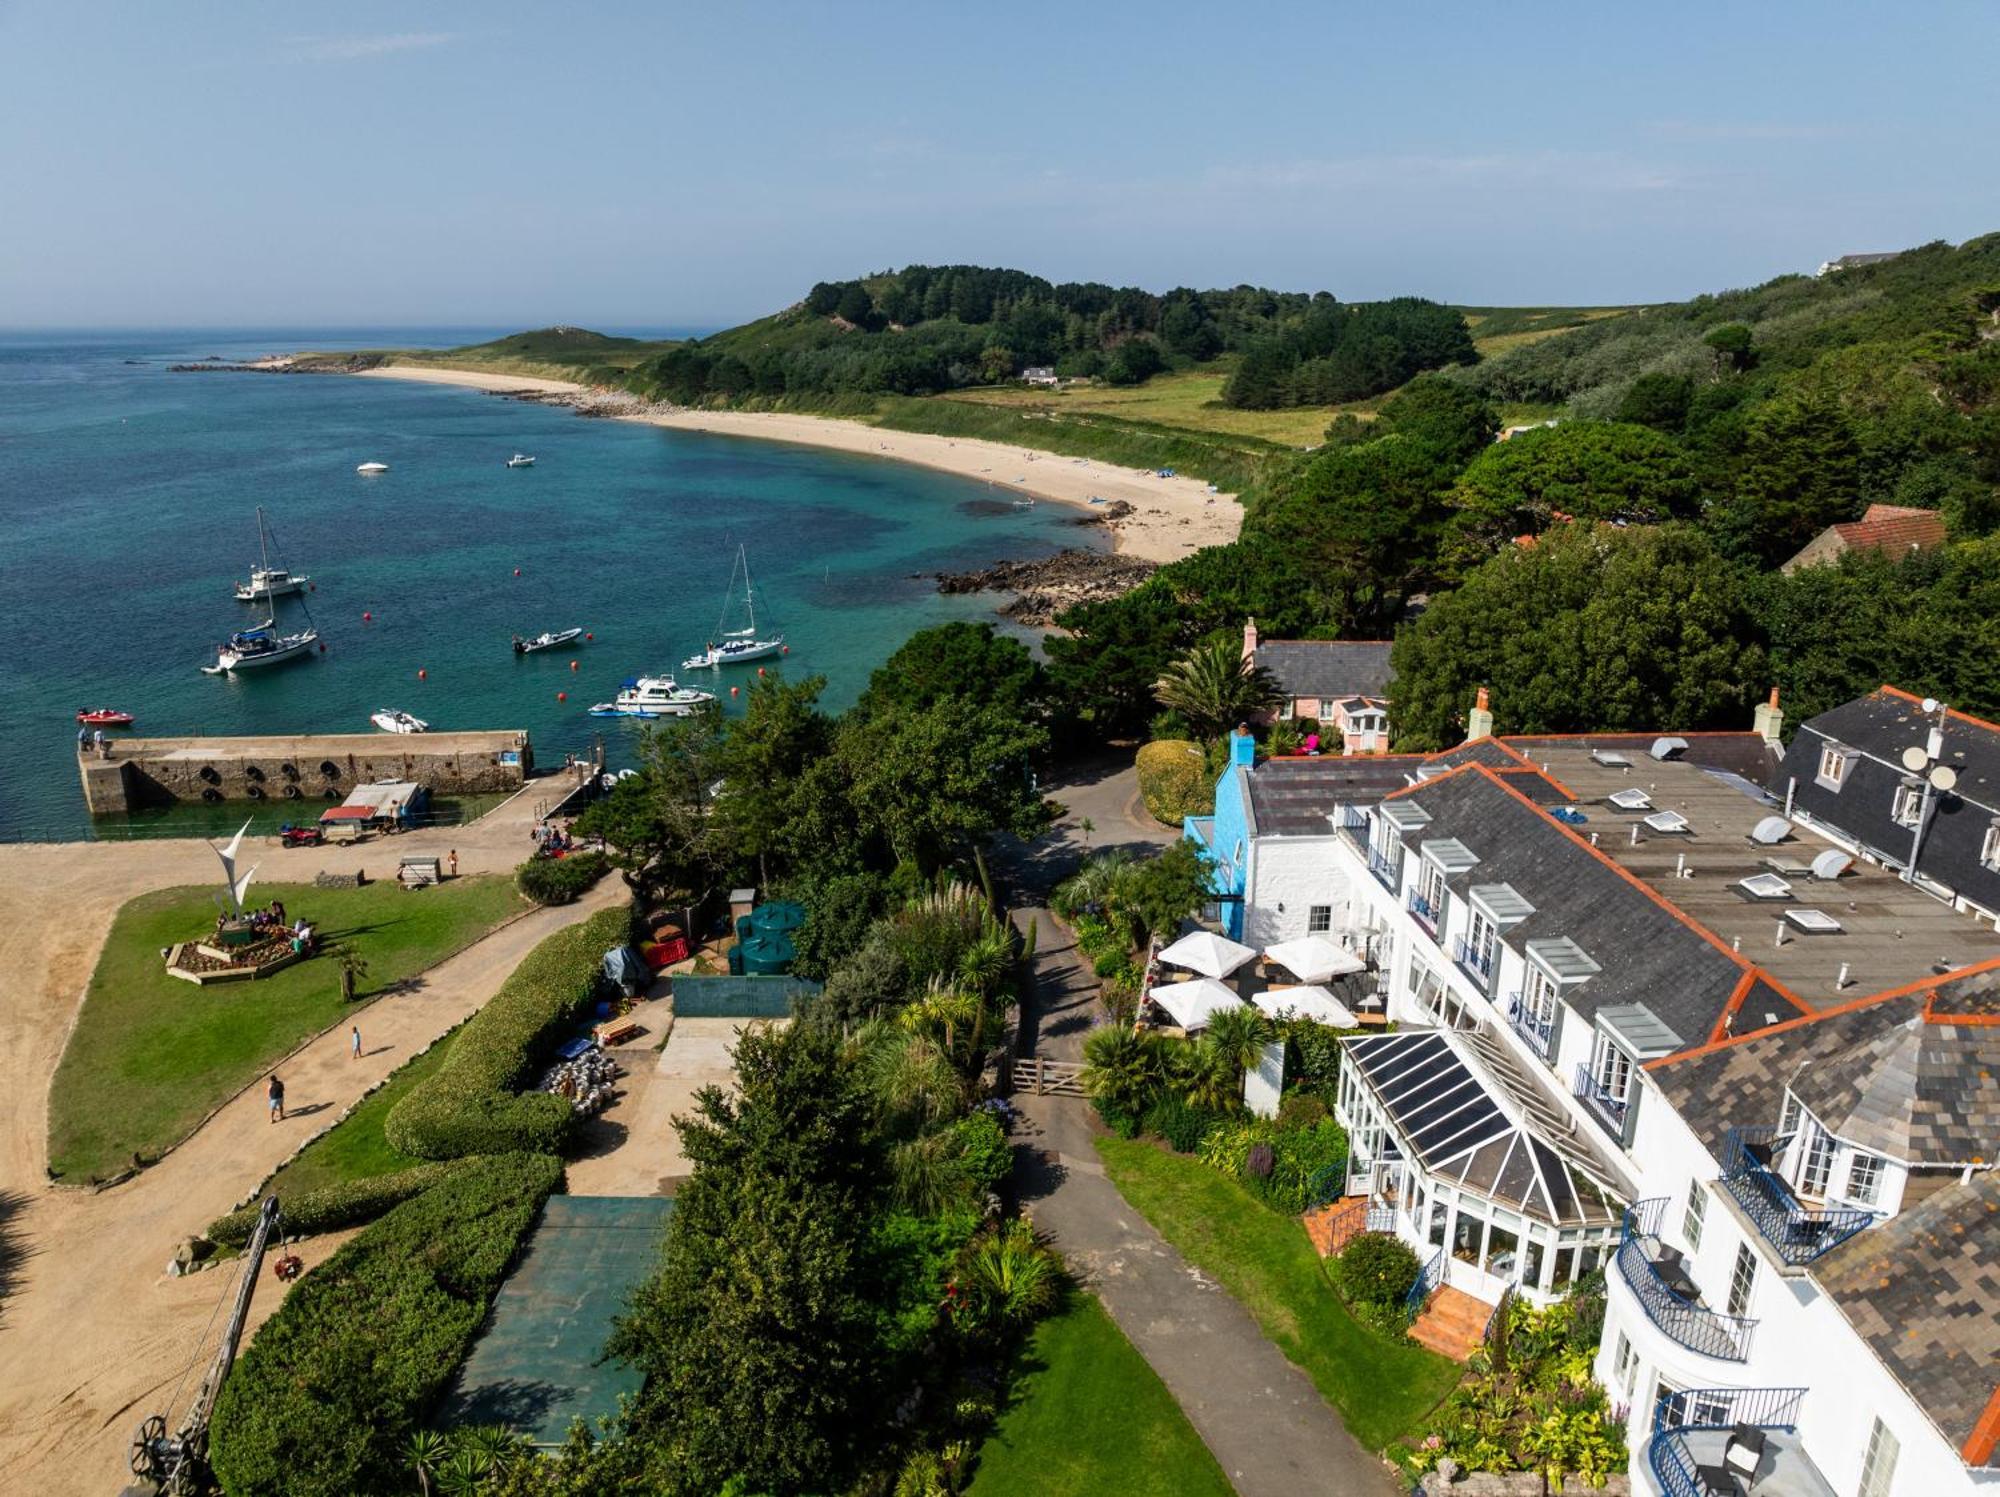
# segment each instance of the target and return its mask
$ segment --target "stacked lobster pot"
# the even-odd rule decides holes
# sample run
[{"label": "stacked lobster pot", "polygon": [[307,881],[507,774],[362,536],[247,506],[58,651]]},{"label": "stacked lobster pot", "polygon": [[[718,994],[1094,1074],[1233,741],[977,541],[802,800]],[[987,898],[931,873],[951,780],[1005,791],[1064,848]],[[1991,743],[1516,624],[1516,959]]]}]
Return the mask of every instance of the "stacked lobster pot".
[{"label": "stacked lobster pot", "polygon": [[601,1050],[593,1049],[553,1066],[543,1077],[540,1090],[568,1097],[580,1115],[592,1116],[602,1111],[616,1096],[615,1082],[623,1073],[621,1067]]}]

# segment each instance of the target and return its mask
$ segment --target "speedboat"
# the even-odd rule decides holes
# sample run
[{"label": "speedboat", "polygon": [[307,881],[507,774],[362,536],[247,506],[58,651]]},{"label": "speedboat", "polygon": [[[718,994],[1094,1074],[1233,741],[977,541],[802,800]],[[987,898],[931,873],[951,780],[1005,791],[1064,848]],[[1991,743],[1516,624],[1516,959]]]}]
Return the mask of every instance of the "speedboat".
[{"label": "speedboat", "polygon": [[372,714],[370,720],[379,729],[385,732],[401,734],[417,734],[427,732],[429,726],[427,722],[399,709],[384,708]]},{"label": "speedboat", "polygon": [[130,727],[134,721],[134,714],[123,710],[101,707],[93,709],[80,709],[76,714],[76,721],[81,725],[101,727]]},{"label": "speedboat", "polygon": [[267,601],[271,598],[301,593],[310,581],[310,577],[292,574],[284,568],[268,568],[260,567],[253,570],[248,582],[240,582],[235,585],[235,596],[239,601],[250,602]]},{"label": "speedboat", "polygon": [[527,640],[518,635],[513,636],[512,645],[515,654],[532,653],[560,646],[578,639],[584,632],[580,627],[556,631],[546,631]]},{"label": "speedboat", "polygon": [[254,629],[232,633],[227,642],[219,647],[216,665],[201,668],[208,674],[221,674],[272,665],[308,655],[319,638],[316,628],[309,627],[294,634],[280,634],[276,629],[274,619],[267,618],[264,624]]},{"label": "speedboat", "polygon": [[532,467],[536,461],[535,456],[516,453],[506,462],[505,466],[511,469]]},{"label": "speedboat", "polygon": [[634,678],[625,682],[613,702],[596,704],[588,710],[594,717],[630,717],[646,719],[690,716],[699,708],[715,701],[714,693],[680,686],[671,676]]},{"label": "speedboat", "polygon": [[363,475],[373,475],[389,472],[389,464],[375,461],[361,463],[357,467],[356,472]]},{"label": "speedboat", "polygon": [[[683,670],[694,670],[736,663],[744,663],[781,654],[785,647],[783,634],[759,639],[745,547],[739,546],[739,553],[732,574],[716,636],[703,650],[683,661]],[[747,627],[731,630],[720,627],[728,620],[733,601],[736,576],[739,571],[742,575]]]}]

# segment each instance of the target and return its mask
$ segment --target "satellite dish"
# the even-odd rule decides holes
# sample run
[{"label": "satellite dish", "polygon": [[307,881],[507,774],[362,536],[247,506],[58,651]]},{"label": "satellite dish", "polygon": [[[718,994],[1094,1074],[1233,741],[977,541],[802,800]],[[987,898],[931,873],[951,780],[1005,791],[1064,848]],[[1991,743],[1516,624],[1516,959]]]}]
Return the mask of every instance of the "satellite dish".
[{"label": "satellite dish", "polygon": [[1940,703],[1936,698],[1926,697],[1921,702],[1921,709],[1926,715],[1939,711]]},{"label": "satellite dish", "polygon": [[1903,750],[1902,761],[1904,767],[1913,772],[1923,770],[1928,762],[1928,755],[1922,746],[1913,745]]},{"label": "satellite dish", "polygon": [[1949,791],[1954,788],[1957,780],[1957,771],[1949,765],[1939,765],[1930,772],[1929,779],[1932,786],[1940,791]]}]

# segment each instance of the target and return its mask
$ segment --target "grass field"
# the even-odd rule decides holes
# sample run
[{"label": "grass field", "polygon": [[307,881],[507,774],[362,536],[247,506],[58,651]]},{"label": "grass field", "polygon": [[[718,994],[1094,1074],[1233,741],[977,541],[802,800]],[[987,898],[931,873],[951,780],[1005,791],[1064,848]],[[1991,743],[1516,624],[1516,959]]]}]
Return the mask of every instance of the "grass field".
[{"label": "grass field", "polygon": [[263,1193],[277,1193],[281,1199],[340,1183],[376,1178],[426,1162],[393,1149],[384,1135],[384,1120],[395,1104],[440,1067],[456,1030],[394,1071],[388,1080],[329,1131],[319,1137],[273,1175]]},{"label": "grass field", "polygon": [[1076,386],[1054,391],[1017,386],[983,387],[956,392],[946,398],[977,403],[1066,413],[1107,415],[1131,420],[1262,440],[1296,448],[1318,445],[1334,412],[1326,408],[1293,408],[1269,411],[1232,409],[1219,402],[1229,372],[1226,363],[1222,366],[1159,375],[1138,387]]},{"label": "grass field", "polygon": [[1040,1324],[1031,1338],[1015,1383],[1013,1400],[981,1448],[970,1497],[1231,1497],[1232,1487],[1166,1388],[1093,1296],[1079,1293],[1063,1311]]},{"label": "grass field", "polygon": [[1299,1222],[1276,1213],[1229,1178],[1191,1158],[1172,1154],[1144,1140],[1099,1139],[1097,1146],[1117,1188],[1188,1261],[1214,1278],[1248,1309],[1275,1345],[1308,1375],[1358,1440],[1375,1451],[1410,1433],[1459,1380],[1460,1367],[1412,1343],[1392,1341],[1356,1321],[1342,1303]]},{"label": "grass field", "polygon": [[[187,1135],[208,1113],[309,1037],[339,1022],[350,1011],[341,998],[338,966],[328,951],[260,981],[197,987],[166,975],[160,949],[210,933],[214,919],[213,890],[178,887],[128,901],[115,918],[51,1088],[49,1153],[52,1167],[76,1183],[109,1176],[130,1165],[134,1153],[152,1157]],[[413,895],[383,881],[358,889],[319,889],[306,885],[258,885],[257,900],[281,899],[289,915],[314,921],[326,946],[352,945],[369,964],[358,991],[364,999],[460,950],[523,907],[510,878],[463,878]]]}]

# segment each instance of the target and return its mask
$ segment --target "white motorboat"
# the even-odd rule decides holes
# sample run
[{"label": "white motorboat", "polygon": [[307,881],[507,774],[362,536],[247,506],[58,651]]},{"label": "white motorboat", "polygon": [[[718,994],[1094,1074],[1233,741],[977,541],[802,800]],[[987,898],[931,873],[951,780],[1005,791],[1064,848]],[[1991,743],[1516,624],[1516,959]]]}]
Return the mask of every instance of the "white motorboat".
[{"label": "white motorboat", "polygon": [[292,574],[282,566],[273,567],[271,563],[272,542],[264,510],[259,506],[256,511],[259,532],[261,564],[253,570],[248,581],[235,584],[234,595],[241,602],[267,602],[272,598],[302,593],[310,582],[310,577]]},{"label": "white motorboat", "polygon": [[580,627],[556,631],[546,631],[531,638],[524,638],[518,635],[513,636],[512,645],[515,654],[533,653],[567,644],[579,638],[584,632]]},{"label": "white motorboat", "polygon": [[[766,638],[759,638],[754,609],[754,595],[750,579],[745,548],[739,545],[739,554],[733,569],[722,615],[718,622],[717,637],[709,642],[707,648],[683,661],[683,670],[693,670],[754,661],[784,653],[784,639],[781,634]],[[746,611],[747,627],[732,630],[722,627],[728,622],[735,595],[735,582],[739,571],[743,580],[743,599]]]},{"label": "white motorboat", "polygon": [[657,677],[640,677],[627,680],[613,701],[592,706],[588,714],[597,717],[630,717],[646,719],[690,716],[701,707],[715,701],[714,693],[681,686],[670,676]]},{"label": "white motorboat", "polygon": [[370,720],[379,729],[385,732],[401,734],[417,734],[427,732],[429,727],[427,722],[399,709],[384,708],[372,714]]},{"label": "white motorboat", "polygon": [[267,619],[264,624],[253,629],[232,633],[226,643],[219,647],[216,665],[201,668],[208,674],[221,674],[278,664],[295,658],[308,657],[319,638],[316,628],[310,626],[297,633],[284,634],[277,631],[274,619]]},{"label": "white motorboat", "polygon": [[506,462],[505,466],[511,469],[532,467],[536,461],[535,456],[516,453]]},{"label": "white motorboat", "polygon": [[389,472],[389,465],[381,462],[373,461],[359,464],[356,470],[358,474],[367,475],[374,475]]}]

